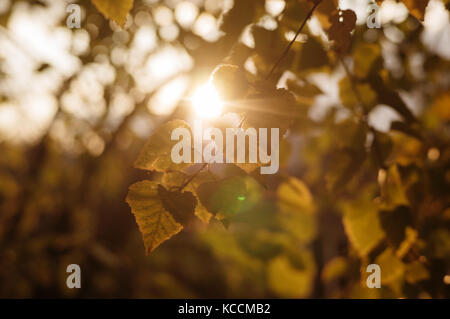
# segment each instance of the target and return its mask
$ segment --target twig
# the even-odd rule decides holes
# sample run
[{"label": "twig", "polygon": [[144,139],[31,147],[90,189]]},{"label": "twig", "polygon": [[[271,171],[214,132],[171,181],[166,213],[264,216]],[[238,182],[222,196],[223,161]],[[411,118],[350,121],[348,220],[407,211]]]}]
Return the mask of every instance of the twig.
[{"label": "twig", "polygon": [[313,6],[309,12],[308,13],[301,25],[297,31],[294,37],[290,42],[284,51],[276,62],[271,69],[269,73],[266,77],[265,79],[268,80],[279,65],[283,59],[287,54],[294,43],[306,24],[308,20],[312,15],[317,6],[321,3],[321,0],[315,2]]}]

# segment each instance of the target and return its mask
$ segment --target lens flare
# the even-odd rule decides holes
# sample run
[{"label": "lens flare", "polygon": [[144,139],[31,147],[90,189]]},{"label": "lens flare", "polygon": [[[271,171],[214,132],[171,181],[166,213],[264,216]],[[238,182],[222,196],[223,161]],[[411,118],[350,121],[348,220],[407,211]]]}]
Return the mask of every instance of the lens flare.
[{"label": "lens flare", "polygon": [[199,117],[208,119],[215,118],[219,117],[222,113],[223,107],[223,102],[214,86],[210,83],[208,83],[203,85],[197,89],[192,97],[192,104],[194,109],[196,113]]}]

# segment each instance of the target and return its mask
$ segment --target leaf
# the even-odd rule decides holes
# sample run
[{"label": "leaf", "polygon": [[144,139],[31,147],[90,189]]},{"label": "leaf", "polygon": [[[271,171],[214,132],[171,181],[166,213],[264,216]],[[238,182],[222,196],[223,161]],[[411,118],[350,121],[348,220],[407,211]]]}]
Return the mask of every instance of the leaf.
[{"label": "leaf", "polygon": [[232,177],[217,181],[204,183],[198,186],[196,193],[197,193],[201,203],[206,207],[208,211],[226,221],[232,220],[240,210],[242,205],[246,198],[247,189],[244,178],[240,177]]},{"label": "leaf", "polygon": [[401,206],[391,211],[387,211],[383,210],[379,212],[382,226],[386,234],[387,239],[389,244],[390,244],[396,248],[399,247],[404,239],[409,233],[407,233],[408,225],[411,225],[412,221],[411,214],[408,208],[409,207]]},{"label": "leaf", "polygon": [[[354,91],[351,81],[348,77],[343,77],[339,82],[339,95],[343,105],[348,108],[352,109],[357,107],[360,103]],[[361,97],[363,105],[366,109],[366,111],[370,111],[371,108],[375,106],[377,100],[377,96],[375,92],[371,89],[370,85],[366,84],[356,84],[356,89],[359,93],[360,98]]]},{"label": "leaf", "polygon": [[404,233],[405,233],[404,239],[401,243],[399,247],[396,252],[396,256],[401,259],[404,257],[416,242],[418,237],[418,232],[412,228],[408,226],[405,229]]},{"label": "leaf", "polygon": [[380,58],[381,50],[380,45],[376,43],[362,43],[355,47],[354,54],[354,75],[360,78],[364,78],[368,75],[371,70],[372,66],[377,59]]},{"label": "leaf", "polygon": [[[450,90],[440,94],[435,98],[431,107],[428,112],[427,117],[428,122],[437,123],[441,122],[446,123],[450,122]],[[437,125],[428,125],[432,127]]]},{"label": "leaf", "polygon": [[356,199],[351,202],[342,203],[342,209],[344,213],[343,222],[346,233],[350,241],[357,251],[360,256],[364,257],[383,239],[385,235],[380,223],[377,208],[373,202],[369,199],[369,195],[367,194],[360,198]]},{"label": "leaf", "polygon": [[405,266],[403,262],[396,257],[392,249],[388,248],[380,255],[376,258],[375,263],[379,265],[381,270],[381,285],[389,284],[393,284],[398,280],[402,280],[405,269]]},{"label": "leaf", "polygon": [[105,17],[114,21],[119,25],[122,26],[125,24],[127,16],[133,6],[133,0],[92,0],[92,2],[97,8]]},{"label": "leaf", "polygon": [[260,128],[268,128],[268,144],[270,144],[271,137],[269,136],[270,128],[279,128],[279,137],[282,137],[286,131],[291,125],[295,116],[297,105],[294,95],[285,89],[276,89],[272,84],[265,82],[260,82],[254,84],[258,92],[255,94],[249,96],[246,101],[242,103],[246,110],[247,115],[243,124],[244,128],[252,127],[257,129]]},{"label": "leaf", "polygon": [[212,83],[218,92],[222,99],[229,100],[240,99],[244,97],[248,90],[249,84],[246,78],[244,69],[242,69],[236,65],[226,64],[221,64],[214,70],[211,76]]},{"label": "leaf", "polygon": [[[408,9],[412,15],[421,21],[425,20],[424,19],[425,10],[429,2],[429,0],[401,0]],[[384,0],[377,0],[377,3],[381,4]]]},{"label": "leaf", "polygon": [[415,284],[421,281],[429,279],[430,277],[429,271],[427,269],[420,261],[415,261],[411,263],[406,265],[406,270],[405,277],[406,281],[410,283],[411,284]]},{"label": "leaf", "polygon": [[[329,19],[332,15],[337,9],[339,5],[339,1],[337,0],[321,0],[315,12],[315,14],[318,18],[321,23],[323,29],[327,29],[331,26],[330,25]],[[318,0],[309,0],[317,4]]]},{"label": "leaf", "polygon": [[306,185],[300,180],[294,177],[289,177],[287,181],[281,184],[278,188],[277,192],[278,198],[278,202],[281,210],[291,211],[291,210],[304,212],[309,214],[314,213],[314,207],[312,195]]},{"label": "leaf", "polygon": [[129,205],[135,217],[143,238],[147,254],[151,252],[163,242],[170,238],[182,230],[183,226],[176,222],[170,213],[165,208],[158,194],[158,184],[152,181],[144,180],[130,186],[126,201]]},{"label": "leaf", "polygon": [[[262,57],[268,63],[273,63],[279,56],[286,46],[286,42],[285,38],[281,36],[279,29],[273,30],[268,30],[262,27],[258,26],[253,26],[251,30],[255,43],[255,52]],[[292,58],[293,54],[292,52],[288,52],[288,59],[283,60],[283,63],[288,64],[289,58]]]},{"label": "leaf", "polygon": [[[194,214],[201,220],[205,223],[208,223],[212,215],[202,204],[196,192],[197,187],[201,184],[206,182],[210,182],[214,180],[213,174],[206,172],[201,172],[184,188],[195,196],[197,202]],[[170,188],[173,187],[178,187],[184,183],[189,177],[189,175],[182,172],[170,172],[163,175],[162,181],[163,185]]]},{"label": "leaf", "polygon": [[372,132],[374,138],[371,147],[372,156],[374,157],[377,162],[377,166],[384,167],[386,159],[388,158],[392,150],[393,144],[391,139],[389,135],[374,129]]},{"label": "leaf", "polygon": [[381,193],[382,199],[381,208],[387,210],[391,210],[397,207],[403,205],[408,206],[409,202],[406,194],[397,165],[393,165],[388,168],[386,175],[380,186],[381,188]]},{"label": "leaf", "polygon": [[191,192],[182,192],[177,190],[173,191],[169,191],[163,186],[159,184],[157,188],[158,194],[164,208],[174,216],[176,221],[184,225],[185,225],[192,220],[197,202],[196,198],[194,196]]},{"label": "leaf", "polygon": [[304,269],[298,269],[293,266],[288,258],[284,256],[277,257],[269,262],[267,271],[268,273],[268,280],[270,289],[282,298],[305,298],[311,293],[315,272],[315,268],[313,256],[307,253],[304,253],[304,257],[306,264]]},{"label": "leaf", "polygon": [[405,134],[398,132],[392,132],[390,135],[393,142],[393,146],[392,151],[388,159],[388,162],[397,164],[401,166],[406,166],[414,163],[415,164],[421,165],[422,160],[424,151],[424,145],[417,139]]},{"label": "leaf", "polygon": [[277,217],[280,223],[285,230],[292,234],[295,238],[304,243],[312,241],[317,236],[317,225],[315,213],[315,207],[311,193],[305,184],[295,177],[289,177],[289,179],[278,187],[277,193],[278,201],[278,205],[280,212]]},{"label": "leaf", "polygon": [[334,258],[328,262],[322,270],[321,277],[322,281],[327,283],[337,279],[344,275],[347,271],[349,266],[347,261],[346,258],[340,256]]},{"label": "leaf", "polygon": [[334,42],[335,51],[339,54],[342,55],[347,52],[351,42],[351,36],[350,32],[355,28],[356,20],[357,19],[356,15],[353,11],[348,9],[349,10],[340,11],[336,13],[330,18],[331,26],[328,30],[329,39]]},{"label": "leaf", "polygon": [[221,30],[226,33],[226,35],[233,38],[238,37],[244,28],[246,26],[252,22],[256,14],[256,9],[255,0],[249,0],[245,1],[235,1],[233,7],[221,16],[220,27]]},{"label": "leaf", "polygon": [[166,123],[157,129],[157,131],[152,135],[144,146],[135,162],[135,167],[144,170],[154,170],[164,172],[170,170],[181,170],[193,164],[190,163],[181,163],[177,164],[172,161],[171,155],[172,147],[179,142],[177,141],[171,141],[171,135],[172,131],[177,128],[186,128],[191,132],[190,126],[185,121],[179,120],[175,120]]},{"label": "leaf", "polygon": [[429,0],[402,0],[402,1],[408,9],[412,15],[421,21],[423,21],[424,20],[425,10],[429,2]]},{"label": "leaf", "polygon": [[431,245],[430,249],[434,257],[439,258],[448,258],[449,255],[450,257],[450,232],[448,229],[444,228],[440,228],[434,230],[429,239],[430,247]]},{"label": "leaf", "polygon": [[294,71],[300,72],[309,71],[317,69],[325,66],[329,64],[329,58],[322,44],[318,38],[309,35],[307,42],[302,44],[300,51],[300,56],[298,66]]}]

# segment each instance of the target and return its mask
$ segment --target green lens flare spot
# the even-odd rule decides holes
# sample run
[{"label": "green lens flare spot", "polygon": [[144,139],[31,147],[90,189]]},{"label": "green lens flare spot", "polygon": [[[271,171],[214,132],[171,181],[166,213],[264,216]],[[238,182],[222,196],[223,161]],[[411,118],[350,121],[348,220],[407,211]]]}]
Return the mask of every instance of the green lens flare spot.
[{"label": "green lens flare spot", "polygon": [[244,196],[239,196],[238,199],[239,201],[243,201],[247,198]]}]

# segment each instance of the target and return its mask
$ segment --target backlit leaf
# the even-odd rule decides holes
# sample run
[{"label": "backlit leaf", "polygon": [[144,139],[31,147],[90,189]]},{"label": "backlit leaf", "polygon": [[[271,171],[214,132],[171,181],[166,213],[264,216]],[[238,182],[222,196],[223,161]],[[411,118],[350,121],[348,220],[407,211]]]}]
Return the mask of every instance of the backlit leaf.
[{"label": "backlit leaf", "polygon": [[311,292],[315,270],[313,256],[305,253],[306,263],[304,269],[295,268],[291,263],[289,259],[283,256],[280,256],[270,261],[268,265],[268,279],[271,290],[279,296],[283,298],[306,298]]},{"label": "backlit leaf", "polygon": [[143,238],[147,254],[151,252],[163,242],[170,238],[182,230],[183,226],[176,222],[170,213],[165,208],[159,196],[158,189],[158,183],[146,180],[134,184],[130,186],[126,200],[130,207],[135,217]]},{"label": "backlit leaf", "polygon": [[105,17],[114,21],[119,25],[122,26],[125,24],[127,16],[133,6],[133,0],[92,0],[93,3],[97,8]]},{"label": "backlit leaf", "polygon": [[349,240],[361,256],[365,256],[383,239],[385,235],[380,223],[377,207],[374,202],[369,199],[367,194],[362,197],[351,202],[348,202],[342,205],[343,213],[344,211],[343,223]]},{"label": "backlit leaf", "polygon": [[161,126],[157,130],[149,139],[141,151],[135,163],[135,167],[144,170],[154,170],[163,172],[170,170],[180,170],[191,165],[190,163],[181,163],[177,164],[173,162],[171,155],[172,147],[179,142],[177,141],[171,141],[171,135],[172,131],[177,128],[187,128],[191,133],[190,126],[185,121],[179,120],[175,120],[166,123]]}]

